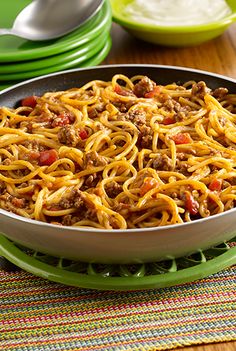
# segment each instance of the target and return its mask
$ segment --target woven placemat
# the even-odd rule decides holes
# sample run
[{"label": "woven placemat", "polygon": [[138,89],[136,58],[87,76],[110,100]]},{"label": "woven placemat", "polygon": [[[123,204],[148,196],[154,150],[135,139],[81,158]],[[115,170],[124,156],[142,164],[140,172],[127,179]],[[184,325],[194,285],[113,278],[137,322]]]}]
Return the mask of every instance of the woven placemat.
[{"label": "woven placemat", "polygon": [[128,351],[148,351],[165,350],[177,347],[196,344],[236,340],[236,265],[209,277],[195,282],[168,288],[154,290],[123,292],[89,290],[66,286],[48,281],[21,270],[10,272],[0,271],[0,350],[19,351],[88,351],[92,350],[111,351],[123,350]]}]

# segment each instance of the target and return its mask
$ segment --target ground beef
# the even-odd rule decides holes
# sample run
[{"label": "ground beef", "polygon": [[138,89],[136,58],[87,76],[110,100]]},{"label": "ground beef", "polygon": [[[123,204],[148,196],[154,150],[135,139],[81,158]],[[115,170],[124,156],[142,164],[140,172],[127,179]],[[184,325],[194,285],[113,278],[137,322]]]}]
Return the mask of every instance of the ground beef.
[{"label": "ground beef", "polygon": [[131,101],[126,102],[114,101],[113,104],[121,113],[124,113],[128,111],[133,104],[133,102]]},{"label": "ground beef", "polygon": [[228,89],[226,88],[220,87],[216,89],[212,92],[212,95],[216,98],[222,99],[224,97],[228,94]]},{"label": "ground beef", "polygon": [[83,207],[85,208],[80,209],[80,211],[75,213],[74,215],[67,215],[63,216],[62,221],[62,225],[69,226],[71,226],[75,224],[75,223],[85,219],[93,220],[93,221],[97,222],[97,214],[95,210],[94,209]]},{"label": "ground beef", "polygon": [[41,146],[38,140],[25,140],[27,141],[23,142],[23,146],[24,146],[30,151],[34,151],[38,152],[45,151],[45,148],[42,144]]},{"label": "ground beef", "polygon": [[141,148],[146,148],[146,149],[150,148],[151,150],[152,144],[152,136],[150,135],[144,135],[146,136],[142,136],[141,141]]},{"label": "ground beef", "polygon": [[81,100],[90,100],[92,96],[93,98],[95,94],[95,93],[92,89],[92,87],[88,88],[90,89],[85,90],[83,94],[80,96]]},{"label": "ground beef", "polygon": [[84,205],[84,201],[85,197],[81,191],[78,188],[74,187],[76,188],[72,189],[70,194],[66,197],[61,199],[58,205],[59,205],[60,208],[68,209],[73,207],[74,208],[81,209]]},{"label": "ground beef", "polygon": [[176,168],[175,166],[176,171],[186,176],[189,176],[190,175],[188,171],[189,165],[187,162],[184,162],[177,159],[176,162]]},{"label": "ground beef", "polygon": [[106,128],[103,124],[97,121],[94,123],[96,123],[95,126],[95,130],[98,131],[105,130]]},{"label": "ground beef", "polygon": [[[219,117],[219,119],[218,119],[220,124],[224,127],[226,125],[227,119],[224,117]],[[224,132],[223,133],[224,135]]]},{"label": "ground beef", "polygon": [[124,203],[120,202],[122,203],[116,204],[113,208],[113,210],[119,213],[124,217],[127,218],[130,213],[130,210],[131,204]]},{"label": "ground beef", "polygon": [[160,93],[157,97],[158,101],[162,104],[164,104],[166,101],[171,99],[171,96],[169,94],[165,93]]},{"label": "ground beef", "polygon": [[81,217],[70,215],[65,215],[64,217],[63,215],[62,221],[62,225],[66,226],[70,226],[74,225],[74,224],[82,219]]},{"label": "ground beef", "polygon": [[152,81],[152,80],[145,76],[139,82],[135,84],[133,90],[134,94],[138,97],[145,97],[145,94],[153,90],[156,85],[156,83]]},{"label": "ground beef", "polygon": [[70,125],[65,125],[59,130],[58,135],[58,139],[60,143],[71,146],[75,147],[78,142],[78,134],[74,127]]},{"label": "ground beef", "polygon": [[1,196],[1,200],[4,201],[4,208],[9,211],[14,213],[19,214],[19,209],[25,208],[28,206],[28,202],[26,199],[22,198],[18,198],[14,196],[13,196],[6,192],[4,192]]},{"label": "ground beef", "polygon": [[193,84],[192,89],[192,95],[197,97],[201,99],[205,99],[204,98],[205,95],[210,93],[210,89],[207,87],[205,82],[204,81],[200,81],[200,82]]},{"label": "ground beef", "polygon": [[42,112],[40,115],[35,118],[35,122],[38,123],[43,124],[43,125],[46,129],[47,127],[50,128],[51,126],[51,125],[53,118],[54,114],[49,114],[49,112]]},{"label": "ground beef", "polygon": [[107,194],[110,198],[114,198],[118,195],[123,191],[123,187],[121,185],[114,181],[112,181],[106,184],[105,189]]},{"label": "ground beef", "polygon": [[2,181],[0,181],[0,195],[3,194],[6,188],[6,184]]},{"label": "ground beef", "polygon": [[93,119],[98,117],[102,111],[104,111],[105,106],[104,105],[102,102],[100,105],[96,105],[96,107],[90,107],[88,110],[88,114],[89,118]]},{"label": "ground beef", "polygon": [[185,153],[181,152],[177,152],[176,155],[176,159],[181,161],[186,160],[188,159],[188,155]]},{"label": "ground beef", "polygon": [[137,144],[142,148],[152,148],[153,131],[152,131],[151,127],[145,126],[147,125],[142,125],[139,129],[140,132]]},{"label": "ground beef", "polygon": [[72,225],[77,222],[84,219],[89,219],[95,221],[97,221],[97,213],[95,208],[93,204],[90,200],[87,199],[86,194],[82,192],[79,188],[75,187],[71,192],[69,196],[67,196],[67,198],[61,200],[59,204],[61,206],[64,208],[70,208],[72,207],[77,209],[77,210],[74,215],[63,216],[62,223],[64,225]]},{"label": "ground beef", "polygon": [[107,164],[108,162],[105,157],[101,156],[95,151],[90,151],[85,154],[84,165],[84,167],[85,169],[90,166],[95,167],[103,166]]},{"label": "ground beef", "polygon": [[29,170],[27,169],[16,169],[18,170],[14,170],[14,174],[19,178],[21,178],[27,176],[29,174]]},{"label": "ground beef", "polygon": [[109,223],[113,229],[120,229],[119,224],[116,217],[114,216],[110,216],[109,219]]},{"label": "ground beef", "polygon": [[177,109],[178,111],[180,106],[181,106],[178,102],[173,99],[173,98],[170,97],[163,102],[163,107],[170,112],[174,111],[175,113]]},{"label": "ground beef", "polygon": [[189,168],[189,164],[187,162],[189,155],[189,154],[181,152],[178,152],[176,155],[176,163],[175,170],[179,172],[186,176],[189,176],[189,172],[186,170]]},{"label": "ground beef", "polygon": [[123,113],[119,114],[118,113],[117,120],[130,121],[135,125],[137,126],[141,125],[146,124],[146,113],[143,111],[139,111],[135,110],[127,113]]},{"label": "ground beef", "polygon": [[154,159],[153,157],[152,167],[157,170],[168,171],[169,171],[173,170],[173,166],[171,158],[169,158],[165,153],[164,155],[158,154]]},{"label": "ground beef", "polygon": [[187,105],[186,106],[182,106],[176,111],[176,115],[175,117],[176,121],[181,121],[189,117],[189,112],[191,111],[191,107]]},{"label": "ground beef", "polygon": [[174,117],[176,121],[182,121],[182,120],[187,118],[190,111],[191,111],[191,107],[187,105],[186,106],[182,106],[179,102],[175,101],[173,98],[169,98],[163,103],[163,107],[168,111],[171,113],[174,113]]},{"label": "ground beef", "polygon": [[12,197],[11,200],[12,205],[16,207],[17,208],[25,208],[27,203],[26,199],[22,198]]},{"label": "ground beef", "polygon": [[84,183],[86,189],[87,188],[95,188],[97,184],[101,178],[101,175],[99,173],[96,173],[88,175]]},{"label": "ground beef", "polygon": [[58,206],[59,204],[59,207],[64,209],[68,209],[72,207],[73,207],[74,203],[72,200],[73,199],[65,198],[64,198],[60,200]]},{"label": "ground beef", "polygon": [[76,188],[72,190],[72,197],[74,201],[74,207],[78,209],[82,208],[84,205],[85,201],[85,197],[81,191],[78,189]]},{"label": "ground beef", "polygon": [[95,209],[87,208],[89,209],[85,212],[84,217],[86,219],[88,219],[96,222],[97,220],[97,211]]},{"label": "ground beef", "polygon": [[25,129],[27,133],[28,133],[32,134],[33,130],[33,123],[31,122],[26,121],[22,121],[20,124],[20,128],[23,129]]}]

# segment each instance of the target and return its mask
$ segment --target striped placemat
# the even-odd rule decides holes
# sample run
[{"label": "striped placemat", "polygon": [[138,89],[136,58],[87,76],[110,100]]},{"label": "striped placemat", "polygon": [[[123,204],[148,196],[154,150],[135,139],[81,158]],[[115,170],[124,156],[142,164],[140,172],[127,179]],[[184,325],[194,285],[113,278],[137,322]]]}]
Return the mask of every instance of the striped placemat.
[{"label": "striped placemat", "polygon": [[13,272],[0,271],[0,350],[19,351],[82,351],[98,350],[105,351],[150,351],[165,350],[181,346],[205,343],[236,340],[236,265],[204,279],[195,282],[173,287],[154,290],[123,292],[89,290],[66,286],[48,281],[21,270]]}]

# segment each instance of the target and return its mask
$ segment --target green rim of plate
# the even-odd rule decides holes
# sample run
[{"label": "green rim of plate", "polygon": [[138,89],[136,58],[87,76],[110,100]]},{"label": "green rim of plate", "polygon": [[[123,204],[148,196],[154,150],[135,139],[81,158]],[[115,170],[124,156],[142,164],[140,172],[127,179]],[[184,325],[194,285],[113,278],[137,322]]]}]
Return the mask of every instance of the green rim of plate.
[{"label": "green rim of plate", "polygon": [[80,65],[80,68],[85,67],[90,67],[95,66],[99,64],[105,59],[109,52],[111,48],[112,44],[112,40],[110,36],[108,36],[107,40],[104,46],[100,52],[99,53],[88,60],[84,62]]},{"label": "green rim of plate", "polygon": [[58,258],[37,252],[33,250],[25,248],[12,242],[2,235],[0,235],[0,254],[12,263],[28,272],[51,281],[77,287],[102,290],[119,290],[123,291],[152,289],[168,287],[194,281],[205,277],[228,267],[236,263],[236,246],[231,246],[225,243],[211,249],[200,251],[195,254],[188,257],[184,257],[174,260],[132,265],[104,265],[87,263]]},{"label": "green rim of plate", "polygon": [[[36,59],[59,54],[76,48],[88,42],[93,38],[99,36],[108,20],[112,17],[111,7],[109,1],[105,0],[104,4],[99,12],[87,22],[78,29],[67,35],[57,39],[41,42],[30,41],[10,35],[0,36],[0,62],[12,62]],[[0,2],[0,11],[2,17],[4,12],[1,9],[3,2]],[[12,1],[4,3],[4,7],[9,2],[9,7]],[[14,3],[18,0],[12,2]]]},{"label": "green rim of plate", "polygon": [[99,41],[93,49],[88,51],[86,50],[79,55],[72,59],[63,63],[62,63],[36,70],[36,69],[31,71],[15,73],[13,74],[0,74],[0,81],[10,81],[33,78],[39,76],[59,71],[64,70],[78,66],[79,66],[90,58],[98,53],[103,48],[105,44],[108,39],[109,33],[105,32],[104,34],[100,36]]},{"label": "green rim of plate", "polygon": [[[93,55],[97,52],[98,42],[98,38],[96,37],[91,39],[91,41],[80,46],[79,47],[61,54],[53,55],[48,58],[44,58],[36,60],[25,62],[5,64],[0,64],[0,75],[3,74],[7,75],[22,72],[32,71],[40,69],[47,68],[56,64],[62,64],[69,61],[73,60],[86,53],[89,52]],[[111,19],[108,18],[108,20],[105,24],[102,32],[99,36],[99,41],[103,39],[106,34],[107,37],[107,32],[110,31],[111,25]],[[3,80],[8,80],[8,76]]]},{"label": "green rim of plate", "polygon": [[[90,67],[95,66],[99,64],[105,59],[109,52],[112,44],[112,41],[110,36],[108,36],[107,40],[104,46],[100,52],[88,60],[79,65],[79,67]],[[21,81],[13,81],[10,83],[0,84],[0,90],[2,90],[9,87],[19,83]]]}]

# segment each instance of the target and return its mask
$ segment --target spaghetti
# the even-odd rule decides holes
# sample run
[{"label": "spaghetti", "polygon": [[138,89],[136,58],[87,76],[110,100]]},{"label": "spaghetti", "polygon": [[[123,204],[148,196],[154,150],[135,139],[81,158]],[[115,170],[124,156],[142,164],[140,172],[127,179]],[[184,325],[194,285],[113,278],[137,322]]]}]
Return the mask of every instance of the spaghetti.
[{"label": "spaghetti", "polygon": [[40,97],[33,96],[23,99],[20,106],[14,109],[5,107],[0,108],[0,207],[24,217],[59,225],[113,229],[140,228],[161,226],[186,222],[210,216],[234,208],[236,199],[236,116],[235,111],[236,95],[229,94],[226,88],[209,89],[204,82],[190,81],[181,86],[175,83],[164,86],[157,84],[147,77],[143,76],[127,77],[118,73],[108,82],[98,80],[92,81],[81,87],[65,91],[49,92]]}]

